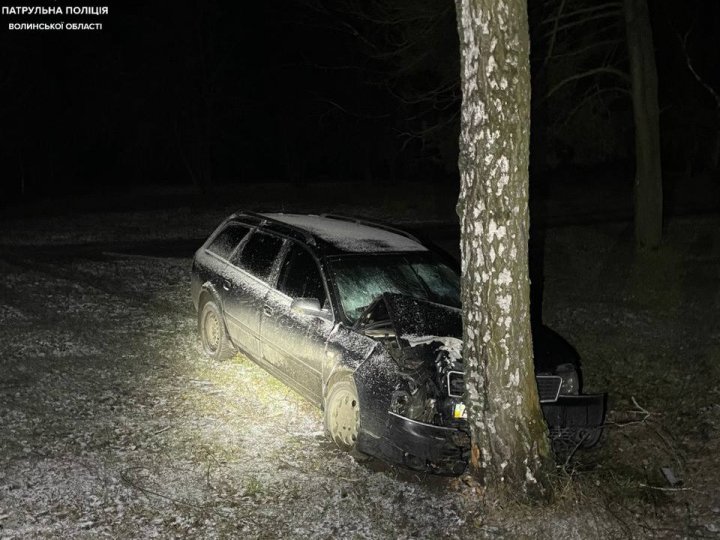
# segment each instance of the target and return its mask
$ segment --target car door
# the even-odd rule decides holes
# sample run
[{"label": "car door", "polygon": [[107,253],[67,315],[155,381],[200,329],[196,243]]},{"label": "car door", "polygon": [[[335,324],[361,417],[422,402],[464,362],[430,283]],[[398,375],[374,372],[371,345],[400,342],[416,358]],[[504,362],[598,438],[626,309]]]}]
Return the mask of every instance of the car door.
[{"label": "car door", "polygon": [[230,276],[229,271],[229,260],[250,230],[248,226],[231,221],[218,228],[217,232],[213,234],[204,247],[199,250],[195,258],[192,285],[192,295],[197,307],[198,300],[202,289],[208,282],[212,289],[217,292],[222,309],[224,309]]},{"label": "car door", "polygon": [[225,299],[225,308],[228,331],[232,340],[237,346],[257,360],[261,359],[262,351],[260,341],[260,323],[265,297],[269,289],[269,285],[276,271],[276,262],[284,241],[280,238],[255,230],[231,257],[227,273],[228,278],[223,285]]},{"label": "car door", "polygon": [[[263,358],[285,376],[298,390],[317,403],[322,401],[322,369],[326,342],[333,328],[332,316],[329,307],[326,287],[319,266],[310,252],[298,243],[292,242],[280,269],[276,287],[270,289],[266,298],[261,325],[261,333],[263,340]],[[292,301],[297,298],[316,299],[321,307],[327,307],[321,315],[302,313],[291,310]]]}]

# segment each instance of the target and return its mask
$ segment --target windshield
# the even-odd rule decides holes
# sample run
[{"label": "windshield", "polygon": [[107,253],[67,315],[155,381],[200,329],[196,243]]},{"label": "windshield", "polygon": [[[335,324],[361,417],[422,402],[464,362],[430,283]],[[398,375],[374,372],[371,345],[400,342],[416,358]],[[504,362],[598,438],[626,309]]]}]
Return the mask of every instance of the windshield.
[{"label": "windshield", "polygon": [[350,322],[355,322],[367,306],[383,293],[387,292],[407,295],[424,300],[454,307],[460,307],[460,280],[456,272],[432,255],[424,254],[409,254],[405,255],[371,256],[348,256],[329,262],[338,291],[343,311]]}]

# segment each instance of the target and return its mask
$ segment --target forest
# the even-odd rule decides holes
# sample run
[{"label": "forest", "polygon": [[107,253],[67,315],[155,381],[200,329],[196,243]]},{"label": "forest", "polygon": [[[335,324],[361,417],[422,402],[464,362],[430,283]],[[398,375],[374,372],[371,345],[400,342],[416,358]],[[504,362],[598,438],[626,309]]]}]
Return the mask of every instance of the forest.
[{"label": "forest", "polygon": [[[720,71],[720,4],[708,1],[470,0],[295,0],[279,3],[228,4],[212,1],[105,3],[107,14],[28,14],[0,9],[0,430],[0,536],[4,538],[100,537],[397,538],[558,537],[562,538],[715,537],[720,533],[720,367]],[[518,298],[527,293],[530,306],[514,311],[512,328],[542,322],[562,335],[580,355],[584,392],[607,395],[603,433],[596,447],[557,452],[547,464],[547,497],[529,502],[522,492],[497,496],[492,472],[483,480],[476,456],[464,475],[444,477],[342,452],[325,437],[323,413],[240,353],[223,363],[204,357],[190,291],[193,255],[226,216],[238,211],[347,215],[387,223],[416,235],[462,266],[480,269],[486,255],[472,249],[474,228],[472,194],[491,209],[503,156],[493,153],[493,134],[471,140],[467,112],[473,85],[464,62],[481,57],[507,75],[527,51],[526,83],[479,94],[506,101],[501,124],[520,133],[517,171],[520,217]],[[480,10],[496,33],[516,31],[528,41],[491,55],[481,38],[476,58],[458,5]],[[494,291],[464,272],[465,296],[490,298]],[[16,25],[61,22],[64,30],[19,30]],[[506,5],[527,14],[502,23]],[[495,311],[483,323],[497,335]],[[516,356],[532,361],[523,347]]]}]

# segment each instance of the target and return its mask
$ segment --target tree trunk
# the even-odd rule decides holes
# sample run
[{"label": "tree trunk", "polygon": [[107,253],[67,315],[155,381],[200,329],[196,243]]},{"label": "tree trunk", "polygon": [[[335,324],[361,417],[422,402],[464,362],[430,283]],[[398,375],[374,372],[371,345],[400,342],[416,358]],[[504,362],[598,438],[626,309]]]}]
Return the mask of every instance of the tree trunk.
[{"label": "tree trunk", "polygon": [[471,467],[476,477],[494,493],[515,498],[540,498],[549,496],[549,476],[553,463],[546,425],[541,411],[534,374],[529,307],[528,250],[529,223],[528,188],[530,98],[529,43],[526,0],[456,0],[460,39],[463,100],[461,125],[459,165],[461,176],[461,190],[457,208],[461,223],[462,285],[466,398],[472,442]]},{"label": "tree trunk", "polygon": [[25,169],[22,151],[18,153],[19,160],[20,178],[20,194],[24,199],[26,192],[26,182]]},{"label": "tree trunk", "polygon": [[662,235],[662,212],[663,202],[658,100],[657,93],[657,76],[652,33],[648,11],[647,0],[623,0],[632,87],[632,96],[635,126],[636,168],[634,191],[635,203],[635,237],[637,245],[642,248],[658,248]]}]

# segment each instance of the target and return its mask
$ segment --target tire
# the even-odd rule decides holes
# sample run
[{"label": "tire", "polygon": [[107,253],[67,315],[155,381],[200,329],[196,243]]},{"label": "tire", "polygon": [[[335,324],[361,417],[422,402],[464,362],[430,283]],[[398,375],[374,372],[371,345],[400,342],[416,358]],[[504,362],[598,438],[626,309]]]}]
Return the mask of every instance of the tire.
[{"label": "tire", "polygon": [[228,359],[235,355],[235,351],[229,339],[224,322],[223,318],[215,302],[211,300],[203,305],[198,318],[199,331],[204,353],[209,357],[215,360],[220,361]]},{"label": "tire", "polygon": [[342,450],[353,454],[357,453],[356,446],[360,425],[360,403],[355,385],[351,378],[343,378],[332,384],[325,400],[324,414],[326,435]]}]

